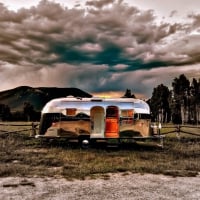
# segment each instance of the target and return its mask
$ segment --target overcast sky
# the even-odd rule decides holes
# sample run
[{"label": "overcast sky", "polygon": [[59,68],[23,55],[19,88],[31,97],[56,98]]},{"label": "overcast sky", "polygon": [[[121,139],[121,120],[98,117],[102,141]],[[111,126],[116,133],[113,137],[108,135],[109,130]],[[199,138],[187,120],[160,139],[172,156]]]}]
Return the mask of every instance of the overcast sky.
[{"label": "overcast sky", "polygon": [[170,87],[173,79],[183,73],[189,78],[200,78],[200,1],[194,0],[170,0],[166,1],[156,0],[90,0],[86,1],[66,0],[43,1],[35,0],[30,1],[22,0],[0,0],[0,36],[0,91],[14,88],[18,86],[25,85],[36,87],[44,86],[63,87],[76,87],[95,95],[116,96],[120,96],[124,93],[126,89],[131,89],[134,94],[138,97],[151,97],[153,88],[162,83]]}]

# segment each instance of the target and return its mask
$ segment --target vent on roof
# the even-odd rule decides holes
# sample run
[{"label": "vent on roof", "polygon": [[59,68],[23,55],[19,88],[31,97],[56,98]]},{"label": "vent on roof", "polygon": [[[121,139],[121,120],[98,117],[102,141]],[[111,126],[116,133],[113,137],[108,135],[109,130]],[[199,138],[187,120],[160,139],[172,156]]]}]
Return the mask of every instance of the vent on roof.
[{"label": "vent on roof", "polygon": [[98,102],[102,102],[102,99],[100,98],[92,98],[91,101],[92,101],[95,102],[93,101]]}]

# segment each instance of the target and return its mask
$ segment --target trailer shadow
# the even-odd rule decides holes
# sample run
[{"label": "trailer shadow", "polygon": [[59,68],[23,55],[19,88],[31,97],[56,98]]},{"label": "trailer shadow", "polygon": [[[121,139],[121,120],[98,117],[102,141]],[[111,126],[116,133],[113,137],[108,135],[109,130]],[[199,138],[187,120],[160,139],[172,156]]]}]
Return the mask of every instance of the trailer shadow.
[{"label": "trailer shadow", "polygon": [[45,148],[56,147],[62,148],[65,149],[73,149],[92,150],[98,150],[117,151],[128,151],[126,150],[133,151],[161,151],[165,148],[159,144],[154,142],[155,143],[137,142],[124,142],[120,143],[108,142],[91,142],[90,144],[86,145],[82,145],[77,141],[69,141],[62,139],[51,139],[49,140],[45,139],[44,141],[44,139],[40,141],[40,145]]}]

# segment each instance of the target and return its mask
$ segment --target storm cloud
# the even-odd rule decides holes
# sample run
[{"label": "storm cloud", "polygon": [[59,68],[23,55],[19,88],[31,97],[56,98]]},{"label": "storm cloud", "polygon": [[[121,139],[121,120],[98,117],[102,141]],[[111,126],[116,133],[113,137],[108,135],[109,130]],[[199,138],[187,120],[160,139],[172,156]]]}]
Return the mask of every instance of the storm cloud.
[{"label": "storm cloud", "polygon": [[122,1],[112,0],[87,1],[84,8],[78,7],[70,8],[61,6],[61,4],[46,0],[42,0],[38,5],[27,9],[23,8],[16,11],[10,10],[0,3],[0,70],[1,90],[8,89],[19,85],[42,86],[76,87],[92,93],[116,91],[116,92],[125,91],[128,87],[138,94],[151,95],[153,87],[162,82],[169,83],[165,78],[169,78],[173,79],[173,75],[177,72],[193,75],[193,71],[200,69],[200,14],[193,14],[188,16],[189,21],[182,23],[169,23],[165,22],[157,23],[153,10],[141,10]]}]

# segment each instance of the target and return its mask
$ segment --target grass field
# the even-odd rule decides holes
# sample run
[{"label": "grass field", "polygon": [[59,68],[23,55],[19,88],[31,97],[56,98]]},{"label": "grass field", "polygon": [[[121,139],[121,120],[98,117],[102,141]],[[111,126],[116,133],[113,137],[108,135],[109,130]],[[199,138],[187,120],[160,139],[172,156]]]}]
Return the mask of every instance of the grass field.
[{"label": "grass field", "polygon": [[[68,145],[63,141],[59,141],[51,143],[45,143],[29,136],[31,132],[30,127],[23,123],[25,126],[1,126],[0,131],[0,177],[13,176],[20,176],[41,177],[45,176],[60,177],[64,177],[70,180],[77,178],[78,179],[84,179],[87,177],[93,178],[102,177],[106,179],[109,178],[108,173],[122,172],[125,176],[127,172],[138,173],[142,173],[164,174],[174,176],[196,176],[200,171],[200,137],[198,136],[185,134],[180,134],[178,138],[176,133],[172,133],[166,136],[163,149],[158,147],[158,146],[146,143],[142,144],[126,144],[119,148],[106,148],[102,146],[86,149],[82,149],[77,145]],[[194,133],[198,133],[198,129],[193,129]],[[15,132],[22,130],[27,130],[29,131]],[[167,129],[162,131],[166,133]],[[170,127],[168,131],[172,131]],[[9,131],[13,133],[8,134]]]}]

